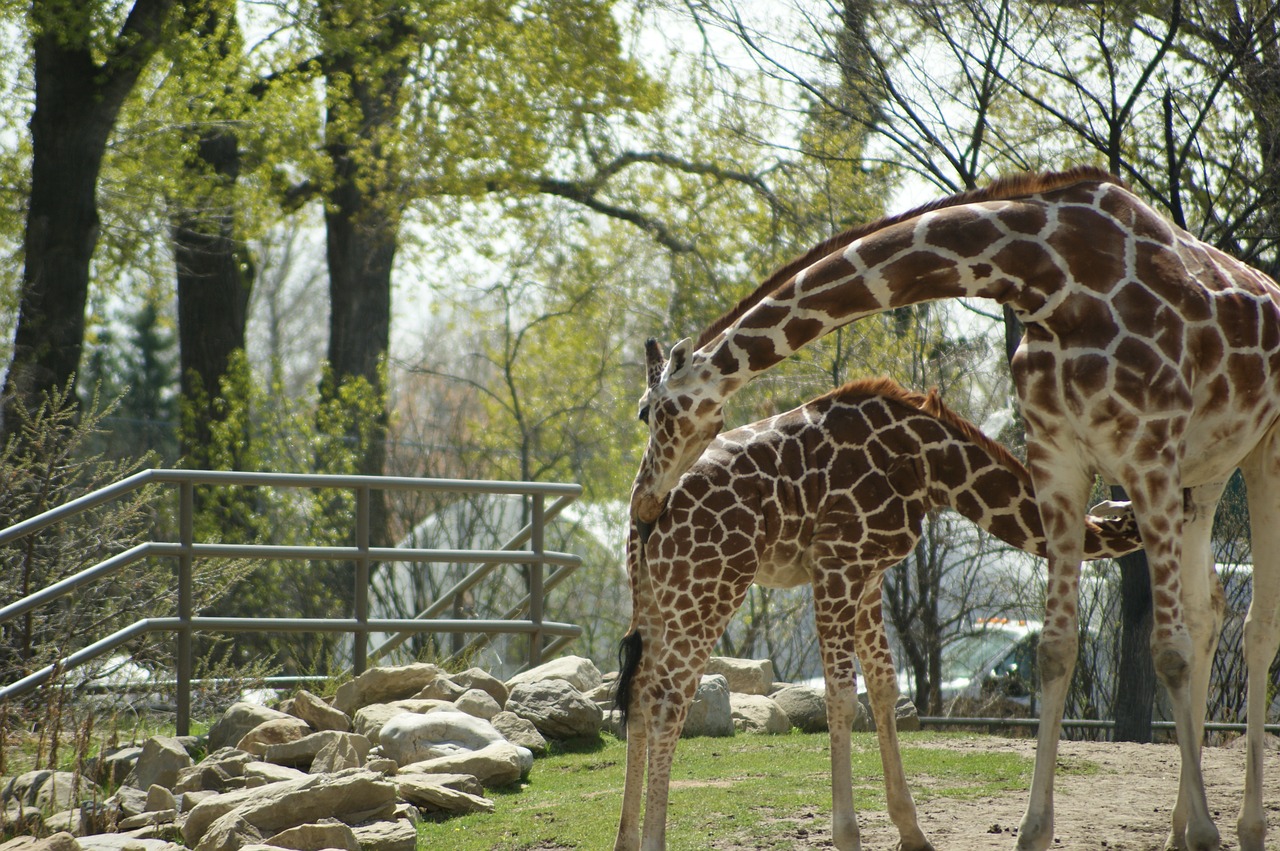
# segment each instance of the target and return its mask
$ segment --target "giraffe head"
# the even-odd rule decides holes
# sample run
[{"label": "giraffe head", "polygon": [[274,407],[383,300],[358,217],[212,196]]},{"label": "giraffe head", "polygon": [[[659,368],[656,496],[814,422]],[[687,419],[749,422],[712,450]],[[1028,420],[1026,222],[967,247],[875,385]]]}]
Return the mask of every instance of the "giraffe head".
[{"label": "giraffe head", "polygon": [[646,343],[646,359],[648,386],[639,403],[639,418],[649,426],[649,440],[632,490],[631,513],[633,518],[646,526],[653,523],[662,512],[668,494],[720,431],[723,424],[722,406],[724,398],[709,369],[700,365],[691,340],[687,338],[673,346],[669,358],[665,357],[661,345],[651,338]]}]

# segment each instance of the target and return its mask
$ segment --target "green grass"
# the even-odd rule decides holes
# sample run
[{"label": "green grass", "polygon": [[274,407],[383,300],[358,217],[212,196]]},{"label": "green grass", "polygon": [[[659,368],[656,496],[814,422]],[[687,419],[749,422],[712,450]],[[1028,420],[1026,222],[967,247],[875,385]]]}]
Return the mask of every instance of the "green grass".
[{"label": "green grass", "polygon": [[[754,848],[791,848],[797,836],[828,831],[830,814],[829,753],[827,736],[794,734],[782,736],[739,735],[730,739],[682,739],[674,761],[667,838],[670,851],[707,849],[711,837]],[[608,736],[591,752],[563,753],[539,759],[524,787],[494,794],[497,812],[425,824],[419,830],[419,848],[448,848],[452,851],[516,851],[520,849],[611,848],[620,810],[626,744]],[[940,796],[964,799],[1028,787],[1033,761],[1017,754],[981,749],[954,750],[932,745],[976,736],[922,733],[903,735],[902,754],[909,782],[917,802]],[[854,734],[853,753],[855,806],[861,812],[885,809],[883,775],[874,734]],[[1095,769],[1082,763],[1067,769],[1084,773]]]}]

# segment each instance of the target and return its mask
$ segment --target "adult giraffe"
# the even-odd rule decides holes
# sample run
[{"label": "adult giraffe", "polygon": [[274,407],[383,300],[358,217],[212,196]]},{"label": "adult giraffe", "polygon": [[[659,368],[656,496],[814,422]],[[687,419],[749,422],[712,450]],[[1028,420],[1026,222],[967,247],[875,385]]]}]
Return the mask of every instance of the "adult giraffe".
[{"label": "adult giraffe", "polygon": [[[627,767],[622,814],[614,851],[663,849],[670,770],[688,707],[713,648],[753,583],[771,587],[811,586],[824,675],[831,745],[833,842],[839,851],[855,851],[861,846],[853,799],[850,732],[856,699],[855,657],[862,665],[879,741],[889,814],[899,832],[901,851],[933,851],[920,827],[898,749],[894,713],[898,687],[881,611],[881,584],[885,570],[907,557],[920,539],[925,514],[936,507],[951,507],[1012,546],[1044,556],[1045,542],[1029,473],[1010,453],[944,406],[934,392],[924,397],[885,379],[856,381],[795,409],[719,436],[669,496],[669,506],[641,541],[634,522],[628,544],[628,572],[632,590],[633,628],[625,640],[616,700],[627,718]],[[1133,514],[1114,505],[1108,518],[1092,518],[1085,533],[1085,554],[1091,558],[1117,556],[1140,546]],[[650,363],[662,359],[656,343],[648,348]],[[642,832],[640,817],[642,791],[647,792]]]},{"label": "adult giraffe", "polygon": [[1042,851],[1052,842],[1054,765],[1066,691],[1075,662],[1078,583],[1085,504],[1095,473],[1126,488],[1137,516],[1152,575],[1154,618],[1151,643],[1157,674],[1171,695],[1182,766],[1168,846],[1198,850],[1219,848],[1219,835],[1207,807],[1199,761],[1209,670],[1222,618],[1222,602],[1209,548],[1214,509],[1231,472],[1241,468],[1247,485],[1255,562],[1253,598],[1244,630],[1249,689],[1245,793],[1237,827],[1242,851],[1262,851],[1266,827],[1261,794],[1267,670],[1280,642],[1280,334],[1280,289],[1265,275],[1175,227],[1106,172],[1084,167],[1070,172],[1015,177],[838,235],[778,272],[693,343],[685,339],[674,347],[662,376],[646,391],[650,437],[632,493],[631,514],[642,529],[656,520],[671,489],[720,429],[723,403],[736,390],[813,339],[856,319],[894,307],[953,297],[985,297],[1010,305],[1027,330],[1011,366],[1027,430],[1028,459],[1048,543],[1049,594],[1040,646],[1043,698],[1035,770],[1018,840],[1019,849]]}]

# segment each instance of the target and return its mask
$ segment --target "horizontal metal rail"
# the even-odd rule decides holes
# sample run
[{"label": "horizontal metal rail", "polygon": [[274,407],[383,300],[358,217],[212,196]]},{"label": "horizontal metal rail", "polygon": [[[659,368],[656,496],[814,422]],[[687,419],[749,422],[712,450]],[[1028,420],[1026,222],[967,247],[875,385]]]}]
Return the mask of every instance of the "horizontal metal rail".
[{"label": "horizontal metal rail", "polygon": [[178,470],[153,468],[136,473],[126,478],[0,531],[0,546],[150,484],[194,484],[221,486],[256,486],[356,490],[362,488],[387,491],[424,491],[451,493],[571,496],[576,499],[581,493],[581,486],[574,484],[505,481],[495,480],[480,481],[413,477],[393,477],[327,474],[302,474],[225,471]]},{"label": "horizontal metal rail", "polygon": [[[962,717],[922,716],[918,719],[923,726],[979,726],[991,728],[1006,727],[1019,727],[1038,728],[1041,722],[1038,718]],[[1062,719],[1061,726],[1065,728],[1100,729],[1113,729],[1116,725],[1115,720],[1101,719]],[[1203,728],[1207,731],[1226,732],[1245,732],[1248,726],[1243,723],[1206,721]],[[1151,721],[1152,730],[1172,730],[1177,729],[1173,721]],[[1264,724],[1265,732],[1280,734],[1280,724]]]},{"label": "horizontal metal rail", "polygon": [[[192,637],[195,632],[293,632],[348,633],[353,636],[353,674],[364,671],[369,633],[395,633],[393,639],[377,651],[384,652],[410,635],[422,633],[529,634],[529,664],[537,664],[543,651],[543,635],[555,638],[550,646],[557,649],[582,634],[582,627],[543,618],[543,595],[582,563],[578,555],[544,549],[544,525],[581,494],[581,486],[573,484],[342,475],[148,469],[0,531],[1,546],[150,485],[178,485],[180,542],[144,542],[0,609],[0,624],[51,602],[146,558],[165,557],[177,559],[177,617],[145,618],[0,688],[0,701],[26,692],[141,635],[166,631],[177,634],[176,666],[177,728],[180,735],[188,732],[193,665]],[[355,616],[347,618],[242,618],[197,616],[193,603],[193,562],[211,558],[271,561],[335,560],[355,563]],[[300,546],[203,542],[194,541],[194,486],[347,489],[355,492],[355,546]],[[371,490],[530,497],[531,521],[500,549],[461,549],[377,547],[370,546],[369,507]],[[426,611],[411,619],[369,618],[368,589],[371,565],[387,562],[474,564],[480,565]],[[464,593],[505,563],[531,567],[530,594],[502,619],[448,619],[435,617],[450,606],[455,595]],[[556,568],[544,585],[543,572],[548,564]],[[544,507],[547,496],[557,498],[550,508]]]}]

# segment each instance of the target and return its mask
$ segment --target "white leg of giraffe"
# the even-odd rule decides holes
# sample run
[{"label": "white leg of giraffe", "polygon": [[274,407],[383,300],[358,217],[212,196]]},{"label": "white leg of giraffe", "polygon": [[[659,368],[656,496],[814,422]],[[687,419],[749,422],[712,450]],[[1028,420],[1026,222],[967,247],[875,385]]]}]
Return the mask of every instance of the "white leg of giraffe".
[{"label": "white leg of giraffe", "polygon": [[[1080,565],[1083,553],[1084,512],[1090,481],[1076,470],[1044,463],[1040,466],[1032,462],[1031,467],[1048,546],[1046,613],[1038,650],[1038,661],[1041,679],[1042,703],[1035,761],[1027,808],[1020,826],[1017,846],[1020,851],[1046,851],[1053,839],[1054,810],[1053,799],[1056,759],[1066,697],[1077,655],[1078,591]],[[1029,448],[1029,458],[1034,461],[1036,453],[1034,445]]]},{"label": "white leg of giraffe", "polygon": [[1242,466],[1247,487],[1254,562],[1252,597],[1245,624],[1244,646],[1248,673],[1245,797],[1237,825],[1240,851],[1263,851],[1267,824],[1261,795],[1264,785],[1262,758],[1268,691],[1267,674],[1280,646],[1280,434],[1275,429]]},{"label": "white leg of giraffe", "polygon": [[[1215,511],[1226,481],[1190,488],[1184,506],[1182,537],[1182,603],[1185,623],[1191,638],[1193,652],[1189,682],[1189,690],[1193,722],[1193,738],[1202,744],[1208,691],[1213,658],[1223,623],[1224,600],[1213,562],[1211,536]],[[1180,784],[1177,802],[1173,811],[1171,831],[1165,847],[1173,849],[1186,848],[1185,835],[1190,803],[1196,791]]]},{"label": "white leg of giraffe", "polygon": [[640,848],[641,832],[640,818],[644,787],[647,750],[648,708],[641,693],[642,689],[637,673],[637,688],[633,690],[632,704],[629,708],[627,731],[627,753],[622,808],[618,831],[614,847],[615,851],[636,851]]},{"label": "white leg of giraffe", "polygon": [[851,728],[855,716],[856,682],[852,656],[848,656],[842,661],[832,664],[830,655],[824,650],[824,675],[826,683],[826,704],[830,743],[832,805],[832,830],[834,847],[840,851],[861,851],[860,834],[852,797],[853,793],[851,755]]},{"label": "white leg of giraffe", "polygon": [[908,785],[901,757],[896,727],[896,705],[899,693],[892,657],[884,627],[882,612],[881,571],[864,589],[860,598],[855,623],[855,639],[858,657],[862,665],[874,716],[885,781],[888,812],[900,835],[899,851],[934,851],[920,828],[914,801]]},{"label": "white leg of giraffe", "polygon": [[[678,741],[706,659],[705,653],[694,671],[686,667],[670,670],[669,676],[662,678],[661,696],[652,701],[652,710],[648,718],[647,749],[647,785],[641,851],[662,851],[666,848],[665,833],[671,770]],[[657,671],[662,671],[663,667],[660,661]]]},{"label": "white leg of giraffe", "polygon": [[1185,816],[1184,843],[1189,851],[1208,851],[1219,848],[1219,834],[1208,810],[1200,761],[1202,741],[1196,736],[1203,726],[1204,705],[1193,706],[1192,681],[1197,653],[1186,621],[1184,593],[1193,595],[1187,602],[1203,610],[1209,608],[1207,576],[1193,577],[1182,576],[1182,542],[1184,507],[1183,490],[1174,483],[1159,487],[1149,487],[1147,481],[1123,482],[1133,501],[1151,573],[1153,608],[1151,645],[1156,673],[1170,696],[1180,753],[1181,767],[1179,786],[1180,814]]}]

